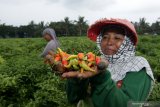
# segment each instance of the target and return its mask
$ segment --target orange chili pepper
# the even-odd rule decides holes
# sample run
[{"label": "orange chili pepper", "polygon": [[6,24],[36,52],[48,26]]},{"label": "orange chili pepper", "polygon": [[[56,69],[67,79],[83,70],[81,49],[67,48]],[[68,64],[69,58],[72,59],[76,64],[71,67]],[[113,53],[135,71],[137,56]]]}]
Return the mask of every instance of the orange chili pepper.
[{"label": "orange chili pepper", "polygon": [[78,53],[78,57],[81,61],[84,57],[84,53]]},{"label": "orange chili pepper", "polygon": [[54,61],[56,62],[61,60],[61,57],[57,57],[59,56],[55,57]]},{"label": "orange chili pepper", "polygon": [[90,62],[95,60],[95,56],[92,52],[88,52],[87,55],[87,60]]}]

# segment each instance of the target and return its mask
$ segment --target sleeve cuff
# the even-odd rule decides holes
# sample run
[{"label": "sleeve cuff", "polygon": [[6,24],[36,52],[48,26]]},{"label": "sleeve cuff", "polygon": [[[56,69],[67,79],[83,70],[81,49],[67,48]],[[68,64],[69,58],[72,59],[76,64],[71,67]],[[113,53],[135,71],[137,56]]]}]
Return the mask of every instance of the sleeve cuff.
[{"label": "sleeve cuff", "polygon": [[69,80],[68,78],[68,83],[75,84],[79,84],[84,83],[89,80],[87,79],[82,79],[82,80],[78,78],[70,78]]},{"label": "sleeve cuff", "polygon": [[90,81],[92,85],[96,85],[96,86],[104,83],[105,82],[109,81],[111,79],[111,75],[109,71],[107,69],[106,71],[95,76],[91,78],[90,77]]}]

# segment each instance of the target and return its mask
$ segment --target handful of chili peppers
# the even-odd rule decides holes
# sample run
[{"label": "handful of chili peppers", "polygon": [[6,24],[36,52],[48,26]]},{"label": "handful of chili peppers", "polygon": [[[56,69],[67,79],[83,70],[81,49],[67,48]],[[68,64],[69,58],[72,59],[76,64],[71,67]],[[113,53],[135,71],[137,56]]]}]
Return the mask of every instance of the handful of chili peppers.
[{"label": "handful of chili peppers", "polygon": [[62,73],[66,71],[80,71],[78,72],[82,73],[86,71],[97,72],[93,69],[92,68],[96,66],[101,62],[101,58],[98,56],[97,56],[91,52],[85,53],[87,54],[83,53],[79,53],[75,55],[72,55],[67,53],[63,51],[61,50],[63,49],[58,48],[55,54],[53,51],[49,51],[47,56],[45,58],[45,63],[50,65],[53,69],[57,66],[54,65],[61,65],[61,67],[62,68],[58,69],[60,73]]}]

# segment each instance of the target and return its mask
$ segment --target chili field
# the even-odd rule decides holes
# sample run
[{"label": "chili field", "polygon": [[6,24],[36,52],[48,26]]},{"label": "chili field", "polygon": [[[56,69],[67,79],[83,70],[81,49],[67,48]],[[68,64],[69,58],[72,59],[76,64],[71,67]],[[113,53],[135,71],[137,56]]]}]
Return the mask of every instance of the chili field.
[{"label": "chili field", "polygon": [[[15,39],[0,39],[0,107],[73,107],[76,105],[71,105],[67,102],[67,98],[65,92],[65,80],[63,80],[59,77],[54,74],[51,69],[50,66],[43,63],[43,58],[40,57],[40,54],[43,50],[46,44],[45,40],[41,38],[17,38]],[[148,36],[139,36],[139,42],[137,48],[136,54],[145,57],[149,62],[153,71],[156,81],[154,88],[149,98],[150,101],[160,101],[160,36],[154,36],[150,35]],[[95,43],[91,41],[85,37],[59,37],[60,44],[61,49],[67,52],[72,54],[80,52],[87,52],[91,51],[97,54],[99,54]]]}]

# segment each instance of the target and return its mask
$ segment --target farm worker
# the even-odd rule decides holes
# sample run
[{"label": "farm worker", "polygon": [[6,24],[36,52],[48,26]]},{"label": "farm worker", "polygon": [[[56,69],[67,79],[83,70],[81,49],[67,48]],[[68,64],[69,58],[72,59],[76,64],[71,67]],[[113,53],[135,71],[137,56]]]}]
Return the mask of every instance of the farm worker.
[{"label": "farm worker", "polygon": [[54,30],[55,29],[50,28],[46,28],[43,32],[42,34],[45,40],[48,42],[45,48],[44,49],[43,53],[40,55],[43,57],[45,57],[48,53],[50,50],[55,51],[56,51],[56,50],[59,46],[59,42],[56,36],[56,34]]},{"label": "farm worker", "polygon": [[[97,73],[90,72],[86,72],[82,73],[70,71],[62,74],[62,77],[67,78],[66,89],[67,95],[69,102],[74,103],[78,103],[77,107],[127,107],[127,104],[131,101],[146,101],[153,87],[154,79],[152,71],[148,62],[146,59],[140,56],[135,56],[135,48],[137,44],[137,38],[138,40],[137,34],[134,27],[132,23],[124,19],[107,19],[105,18],[97,21],[89,27],[88,32],[88,36],[91,40],[96,41],[98,47],[102,58],[105,59],[106,63],[108,66],[105,71],[101,72],[96,69]],[[90,94],[87,90],[90,85]]]}]

